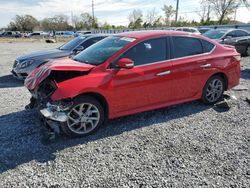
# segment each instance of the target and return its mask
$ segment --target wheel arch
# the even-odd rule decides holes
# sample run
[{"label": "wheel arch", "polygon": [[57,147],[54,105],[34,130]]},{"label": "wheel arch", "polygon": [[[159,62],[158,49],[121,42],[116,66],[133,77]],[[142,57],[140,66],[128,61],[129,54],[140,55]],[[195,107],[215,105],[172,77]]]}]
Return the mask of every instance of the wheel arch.
[{"label": "wheel arch", "polygon": [[95,99],[103,106],[105,115],[105,118],[108,118],[109,116],[109,106],[107,101],[105,97],[99,93],[95,92],[85,92],[87,93],[83,93],[75,97],[76,98],[80,98],[85,96],[89,96],[94,98]]},{"label": "wheel arch", "polygon": [[224,80],[225,84],[225,88],[224,89],[225,91],[228,90],[228,78],[226,74],[222,72],[218,72],[218,73],[213,74],[209,79],[214,76],[219,76]]}]

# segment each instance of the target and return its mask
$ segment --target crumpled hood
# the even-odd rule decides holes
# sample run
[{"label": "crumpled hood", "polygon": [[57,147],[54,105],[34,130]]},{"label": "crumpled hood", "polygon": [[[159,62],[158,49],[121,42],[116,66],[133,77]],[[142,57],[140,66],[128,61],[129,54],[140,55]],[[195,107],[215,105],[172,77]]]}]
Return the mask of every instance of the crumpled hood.
[{"label": "crumpled hood", "polygon": [[33,59],[37,60],[42,59],[51,59],[61,57],[68,56],[70,55],[70,51],[65,51],[57,49],[53,49],[51,50],[41,51],[35,52],[21,56],[17,58],[17,60],[22,61],[29,59]]},{"label": "crumpled hood", "polygon": [[63,59],[53,60],[48,63],[43,65],[43,66],[37,68],[31,72],[25,80],[24,86],[25,85],[27,89],[32,90],[33,90],[44,80],[49,76],[52,70],[57,71],[89,71],[96,66],[78,62],[73,60],[69,58],[65,58]]}]

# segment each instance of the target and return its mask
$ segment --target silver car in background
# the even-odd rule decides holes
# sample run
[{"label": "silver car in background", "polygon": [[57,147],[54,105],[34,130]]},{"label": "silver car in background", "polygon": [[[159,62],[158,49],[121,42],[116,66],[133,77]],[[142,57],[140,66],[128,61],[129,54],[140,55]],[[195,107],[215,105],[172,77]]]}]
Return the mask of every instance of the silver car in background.
[{"label": "silver car in background", "polygon": [[74,55],[75,55],[80,52],[97,42],[107,37],[107,35],[91,34],[87,34],[89,35],[85,35],[77,37],[66,43],[60,47],[56,49],[41,51],[36,52],[21,56],[17,58],[16,59],[13,66],[12,73],[15,78],[23,80],[26,78],[31,71],[52,59],[60,58],[69,56]]}]

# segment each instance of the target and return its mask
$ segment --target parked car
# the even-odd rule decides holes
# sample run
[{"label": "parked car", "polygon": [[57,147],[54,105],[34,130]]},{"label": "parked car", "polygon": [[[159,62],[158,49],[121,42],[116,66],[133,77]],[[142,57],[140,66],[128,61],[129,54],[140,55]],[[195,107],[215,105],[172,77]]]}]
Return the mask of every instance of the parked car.
[{"label": "parked car", "polygon": [[48,37],[49,35],[49,33],[47,32],[32,32],[34,33],[30,33],[26,36],[31,38],[32,37]]},{"label": "parked car", "polygon": [[198,31],[202,34],[203,34],[208,31],[212,29],[211,28],[207,28],[201,27],[203,28],[198,28]]},{"label": "parked car", "polygon": [[67,43],[56,49],[36,52],[18,57],[15,61],[13,67],[12,72],[13,76],[19,79],[25,79],[32,70],[45,63],[52,59],[60,58],[72,55],[74,55],[87,48],[93,44],[101,40],[107,36],[105,35],[86,35],[82,37],[78,37],[73,39]]},{"label": "parked car", "polygon": [[201,34],[197,28],[189,27],[179,27],[181,28],[177,28],[174,30],[179,31],[188,32],[197,34]]},{"label": "parked car", "polygon": [[75,38],[76,37],[87,34],[91,34],[93,32],[89,31],[78,31],[74,33]]},{"label": "parked car", "polygon": [[18,38],[22,37],[21,33],[19,32],[10,31],[7,31],[3,32],[0,36],[1,37],[9,37]]},{"label": "parked car", "polygon": [[31,105],[32,107],[36,104],[45,120],[50,127],[60,126],[65,133],[70,136],[83,136],[94,132],[104,123],[105,119],[111,119],[119,117],[199,99],[208,104],[212,104],[220,100],[224,92],[239,84],[240,74],[240,56],[232,46],[224,46],[214,41],[202,36],[183,32],[169,31],[137,31],[117,34],[106,38],[78,54],[73,58],[58,59],[36,69],[29,75],[25,81],[25,85],[33,96]]},{"label": "parked car", "polygon": [[57,31],[56,34],[58,36],[74,36],[74,32],[72,31]]},{"label": "parked car", "polygon": [[239,29],[217,29],[215,30],[211,30],[203,34],[205,36],[215,40],[221,43],[222,44],[234,45],[237,51],[238,52],[243,55],[247,55],[250,56],[250,33],[247,32],[247,31]]}]

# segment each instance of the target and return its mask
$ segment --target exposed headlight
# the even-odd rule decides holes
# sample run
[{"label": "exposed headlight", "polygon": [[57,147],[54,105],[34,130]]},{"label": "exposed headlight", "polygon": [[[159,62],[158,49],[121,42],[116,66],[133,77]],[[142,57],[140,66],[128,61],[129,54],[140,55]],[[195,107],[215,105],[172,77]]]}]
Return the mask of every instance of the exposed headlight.
[{"label": "exposed headlight", "polygon": [[34,61],[35,60],[26,60],[22,62],[21,61],[18,65],[18,68],[22,69],[27,67],[31,65]]}]

